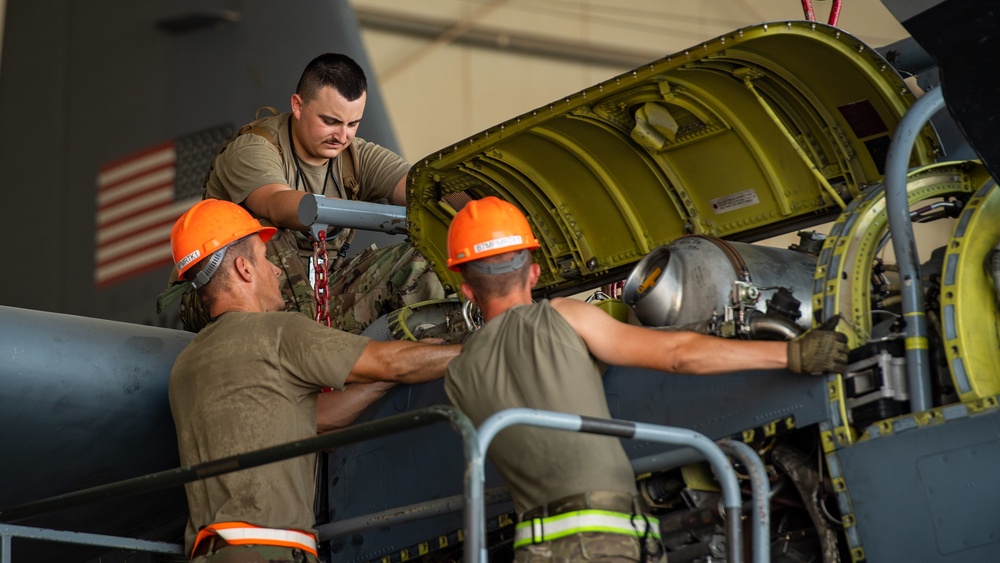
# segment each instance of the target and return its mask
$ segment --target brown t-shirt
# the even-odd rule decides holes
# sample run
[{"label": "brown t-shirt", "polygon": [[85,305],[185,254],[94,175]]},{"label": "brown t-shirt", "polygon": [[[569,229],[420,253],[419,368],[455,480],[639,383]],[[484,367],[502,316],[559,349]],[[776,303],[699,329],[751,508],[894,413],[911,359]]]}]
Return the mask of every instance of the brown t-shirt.
[{"label": "brown t-shirt", "polygon": [[[493,413],[509,408],[530,408],[596,417],[609,418],[610,414],[598,365],[581,338],[547,300],[534,304],[515,307],[493,319],[467,339],[460,354],[448,367],[444,384],[450,400],[478,426]],[[595,490],[635,493],[635,478],[630,462],[617,438],[519,425],[502,430],[492,442],[487,454],[503,477],[519,514],[542,504],[567,496]]]},{"label": "brown t-shirt", "polygon": [[[177,358],[170,375],[169,398],[177,434],[181,465],[187,466],[316,436],[316,394],[323,387],[343,388],[348,374],[370,339],[328,328],[294,312],[256,313],[228,312],[202,330]],[[242,521],[262,527],[311,530],[314,524],[314,455],[308,455],[186,484],[186,490],[190,515],[184,540],[189,553],[198,530],[211,522]]]}]

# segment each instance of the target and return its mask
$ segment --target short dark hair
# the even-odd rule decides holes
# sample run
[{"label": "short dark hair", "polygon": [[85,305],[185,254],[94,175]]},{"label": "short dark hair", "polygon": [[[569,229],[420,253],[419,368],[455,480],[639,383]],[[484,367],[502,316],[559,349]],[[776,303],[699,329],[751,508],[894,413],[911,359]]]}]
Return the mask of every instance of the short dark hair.
[{"label": "short dark hair", "polygon": [[363,69],[351,58],[343,54],[331,53],[325,53],[313,59],[306,67],[303,72],[296,89],[296,93],[306,102],[312,100],[320,88],[326,86],[332,87],[349,101],[357,100],[367,89],[367,81]]},{"label": "short dark hair", "polygon": [[[251,242],[251,237],[260,236],[254,233],[229,244],[226,248],[225,257],[216,272],[207,283],[199,288],[197,293],[206,307],[210,307],[216,296],[230,286],[232,274],[230,270],[233,262],[237,257],[243,257],[256,266],[256,259]],[[185,279],[192,279],[206,266],[209,261],[207,257],[191,267],[185,274]]]},{"label": "short dark hair", "polygon": [[[524,284],[527,279],[532,260],[528,259],[521,267],[516,270],[499,274],[489,274],[469,267],[471,263],[464,263],[457,266],[464,280],[472,289],[479,299],[489,299],[503,297],[509,294],[514,288]],[[480,259],[475,262],[490,264],[509,261],[520,250]]]}]

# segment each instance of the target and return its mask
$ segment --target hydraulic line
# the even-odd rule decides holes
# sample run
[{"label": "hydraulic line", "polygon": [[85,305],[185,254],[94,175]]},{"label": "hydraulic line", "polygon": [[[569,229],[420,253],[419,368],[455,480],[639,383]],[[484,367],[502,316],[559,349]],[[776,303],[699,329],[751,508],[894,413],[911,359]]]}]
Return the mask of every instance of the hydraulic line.
[{"label": "hydraulic line", "polygon": [[907,370],[911,412],[923,412],[931,407],[930,365],[927,334],[927,321],[923,299],[923,287],[919,270],[920,263],[910,215],[906,186],[909,160],[916,137],[932,115],[945,106],[941,87],[929,91],[912,106],[900,122],[889,146],[886,167],[885,194],[887,219],[899,268],[905,323]]}]

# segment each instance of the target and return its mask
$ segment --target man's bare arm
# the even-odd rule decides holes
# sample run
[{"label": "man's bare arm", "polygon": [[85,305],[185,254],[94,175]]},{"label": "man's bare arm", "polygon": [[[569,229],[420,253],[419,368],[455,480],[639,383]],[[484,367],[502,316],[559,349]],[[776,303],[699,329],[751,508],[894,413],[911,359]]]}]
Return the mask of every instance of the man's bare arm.
[{"label": "man's bare arm", "polygon": [[320,434],[348,426],[369,406],[384,395],[395,383],[377,382],[374,383],[354,383],[346,385],[343,390],[335,390],[325,393],[320,393],[317,398],[317,429]]},{"label": "man's bare arm", "polygon": [[461,351],[461,345],[428,344],[417,342],[392,342],[370,341],[346,378],[348,383],[359,382],[387,381],[401,383],[415,383],[433,380],[443,377],[447,365]]},{"label": "man's bare arm", "polygon": [[299,203],[307,193],[295,190],[285,184],[268,184],[255,189],[244,201],[245,206],[256,215],[265,218],[276,226],[296,230],[304,230],[305,226],[299,221],[298,212]]},{"label": "man's bare arm", "polygon": [[398,182],[393,191],[391,198],[391,202],[396,205],[406,205],[407,201],[407,175],[404,175]]},{"label": "man's bare arm", "polygon": [[788,342],[731,340],[687,332],[660,331],[619,322],[595,306],[574,299],[555,299],[552,303],[558,312],[563,315],[574,329],[584,340],[594,356],[609,364],[640,367],[678,373],[697,374],[714,374],[751,369],[782,369],[788,366]]}]

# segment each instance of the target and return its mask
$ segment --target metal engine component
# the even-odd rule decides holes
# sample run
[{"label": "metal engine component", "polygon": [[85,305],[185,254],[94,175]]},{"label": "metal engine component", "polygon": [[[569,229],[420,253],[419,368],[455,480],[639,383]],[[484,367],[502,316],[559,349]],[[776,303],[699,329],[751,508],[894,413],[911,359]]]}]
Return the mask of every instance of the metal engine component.
[{"label": "metal engine component", "polygon": [[[815,292],[812,299],[817,318],[826,319],[839,314],[845,321],[838,328],[847,334],[852,348],[856,348],[868,342],[872,335],[872,293],[873,265],[888,231],[884,186],[873,186],[865,196],[854,200],[835,222],[823,246],[815,274]],[[952,162],[923,167],[910,172],[907,187],[910,206],[935,198],[960,197],[973,193],[992,181],[981,164],[973,162],[958,163]]]},{"label": "metal engine component", "polygon": [[969,200],[959,217],[945,254],[940,303],[945,352],[957,392],[962,400],[993,396],[1000,392],[1000,326],[1000,310],[995,301],[997,270],[990,265],[995,263],[996,242],[1000,236],[1000,190],[995,183],[989,182],[978,190]]},{"label": "metal engine component", "polygon": [[471,302],[462,303],[456,298],[441,299],[425,301],[401,308],[379,317],[366,328],[361,334],[378,341],[440,339],[446,342],[461,342],[470,330],[477,328],[474,324],[475,317],[468,312]]},{"label": "metal engine component", "polygon": [[820,491],[823,484],[819,475],[805,455],[795,449],[784,444],[778,444],[773,451],[773,460],[775,465],[788,475],[804,502],[804,507],[808,513],[816,529],[821,547],[822,563],[839,563],[840,559],[837,547],[837,533],[823,515],[822,500],[820,496]]},{"label": "metal engine component", "polygon": [[905,357],[900,353],[895,356],[883,348],[876,354],[849,365],[844,376],[844,381],[849,420],[856,425],[865,426],[875,421],[897,416],[906,411],[909,398],[905,362]]},{"label": "metal engine component", "polygon": [[413,341],[430,338],[438,338],[450,342],[460,342],[473,327],[469,324],[471,320],[466,307],[456,297],[447,299],[424,301],[392,312],[386,315],[387,325],[392,340],[409,340]]},{"label": "metal engine component", "polygon": [[640,489],[646,502],[660,511],[668,510],[658,514],[663,545],[668,551],[668,560],[680,563],[711,560],[723,560],[726,554],[725,519],[720,509],[720,495],[714,491],[703,491],[690,488],[677,473],[661,473],[644,480]]},{"label": "metal engine component", "polygon": [[804,329],[809,328],[812,320],[810,300],[804,298],[811,295],[816,257],[800,252],[728,241],[708,236],[695,235],[682,237],[666,245],[656,248],[640,261],[626,280],[622,300],[633,308],[639,321],[646,326],[669,326],[694,323],[724,315],[727,320],[736,314],[754,310],[762,314],[768,313],[768,301],[790,304],[794,298],[801,301],[798,315],[786,310],[782,315]]}]

